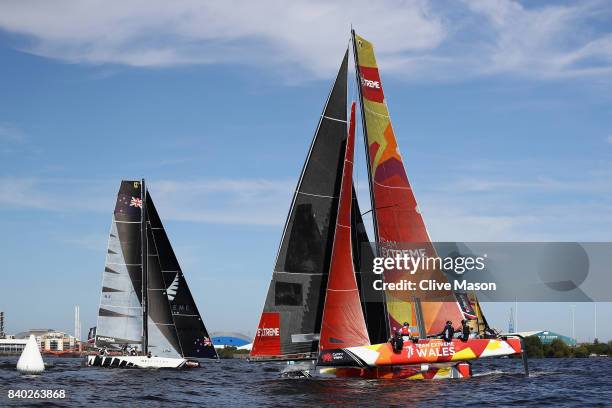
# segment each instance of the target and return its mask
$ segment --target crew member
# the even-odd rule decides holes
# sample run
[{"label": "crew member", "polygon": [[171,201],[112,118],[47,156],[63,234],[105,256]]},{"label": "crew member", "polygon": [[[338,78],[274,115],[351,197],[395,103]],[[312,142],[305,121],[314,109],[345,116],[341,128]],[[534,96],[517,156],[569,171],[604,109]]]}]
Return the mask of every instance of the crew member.
[{"label": "crew member", "polygon": [[452,324],[451,320],[447,321],[445,326],[442,331],[439,335],[445,342],[450,342],[452,339],[455,331],[452,325]]},{"label": "crew member", "polygon": [[395,335],[390,340],[394,353],[398,354],[402,352],[404,342],[400,331],[397,331]]},{"label": "crew member", "polygon": [[401,336],[404,341],[410,340],[411,334],[410,326],[409,326],[408,322],[404,322],[402,327],[398,330],[398,334]]},{"label": "crew member", "polygon": [[461,331],[461,337],[460,337],[462,341],[466,341],[469,339],[471,331],[467,320],[462,320],[461,323],[462,324]]}]

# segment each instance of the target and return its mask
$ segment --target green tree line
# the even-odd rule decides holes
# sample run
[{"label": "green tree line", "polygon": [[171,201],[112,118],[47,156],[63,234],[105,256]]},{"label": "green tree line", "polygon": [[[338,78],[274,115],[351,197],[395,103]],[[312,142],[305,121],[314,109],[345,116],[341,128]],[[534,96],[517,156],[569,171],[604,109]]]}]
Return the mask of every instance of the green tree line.
[{"label": "green tree line", "polygon": [[530,336],[525,338],[525,347],[528,357],[535,358],[561,358],[566,357],[585,358],[592,354],[612,356],[612,341],[605,343],[596,342],[591,344],[580,344],[574,347],[570,347],[566,343],[559,339],[555,339],[549,344],[543,344],[538,336]]}]

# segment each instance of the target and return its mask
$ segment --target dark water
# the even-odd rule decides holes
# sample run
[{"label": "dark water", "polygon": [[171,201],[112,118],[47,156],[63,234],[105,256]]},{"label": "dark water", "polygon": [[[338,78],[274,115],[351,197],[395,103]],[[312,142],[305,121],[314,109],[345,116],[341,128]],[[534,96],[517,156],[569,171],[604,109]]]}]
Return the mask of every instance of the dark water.
[{"label": "dark water", "polygon": [[[612,358],[530,360],[531,377],[524,378],[520,360],[489,360],[474,363],[474,377],[469,379],[430,381],[338,379],[280,379],[282,365],[254,363],[238,360],[226,360],[208,363],[201,369],[181,371],[158,371],[82,368],[78,359],[46,359],[52,366],[42,376],[23,376],[15,370],[16,358],[0,357],[0,406],[98,406],[103,407],[126,406],[166,407],[171,406],[234,406],[239,407],[262,406],[311,406],[315,405],[354,406],[451,406],[455,407],[488,404],[499,406],[612,406]],[[8,400],[7,395],[8,389],[65,389],[67,398],[61,400]]]}]

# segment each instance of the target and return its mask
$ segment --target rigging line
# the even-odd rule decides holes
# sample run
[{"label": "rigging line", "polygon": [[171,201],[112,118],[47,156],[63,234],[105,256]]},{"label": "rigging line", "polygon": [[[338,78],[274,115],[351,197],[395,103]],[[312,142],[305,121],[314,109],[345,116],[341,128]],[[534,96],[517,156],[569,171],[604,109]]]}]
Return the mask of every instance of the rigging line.
[{"label": "rigging line", "polygon": [[[394,207],[400,207],[396,204],[393,204],[393,205],[378,207],[375,208],[376,210],[389,208]],[[361,214],[363,216],[373,211],[375,209],[373,208]]]}]

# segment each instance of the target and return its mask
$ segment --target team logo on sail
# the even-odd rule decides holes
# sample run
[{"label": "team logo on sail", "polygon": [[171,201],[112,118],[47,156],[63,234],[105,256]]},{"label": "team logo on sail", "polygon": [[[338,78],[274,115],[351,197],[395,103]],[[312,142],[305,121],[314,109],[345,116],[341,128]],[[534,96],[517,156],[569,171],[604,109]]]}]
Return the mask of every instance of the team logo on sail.
[{"label": "team logo on sail", "polygon": [[361,77],[361,82],[362,86],[367,86],[365,87],[376,89],[380,89],[380,82],[376,80],[371,80],[367,79],[362,76]]},{"label": "team logo on sail", "polygon": [[261,327],[257,329],[257,336],[259,337],[280,336],[280,328],[276,327],[277,328],[261,328]]},{"label": "team logo on sail", "polygon": [[169,301],[173,301],[175,299],[177,292],[179,284],[179,273],[177,273],[174,279],[166,291]]},{"label": "team logo on sail", "polygon": [[363,97],[368,101],[382,103],[384,100],[384,96],[382,88],[382,85],[379,74],[378,69],[374,67],[369,67],[359,66],[359,74]]}]

